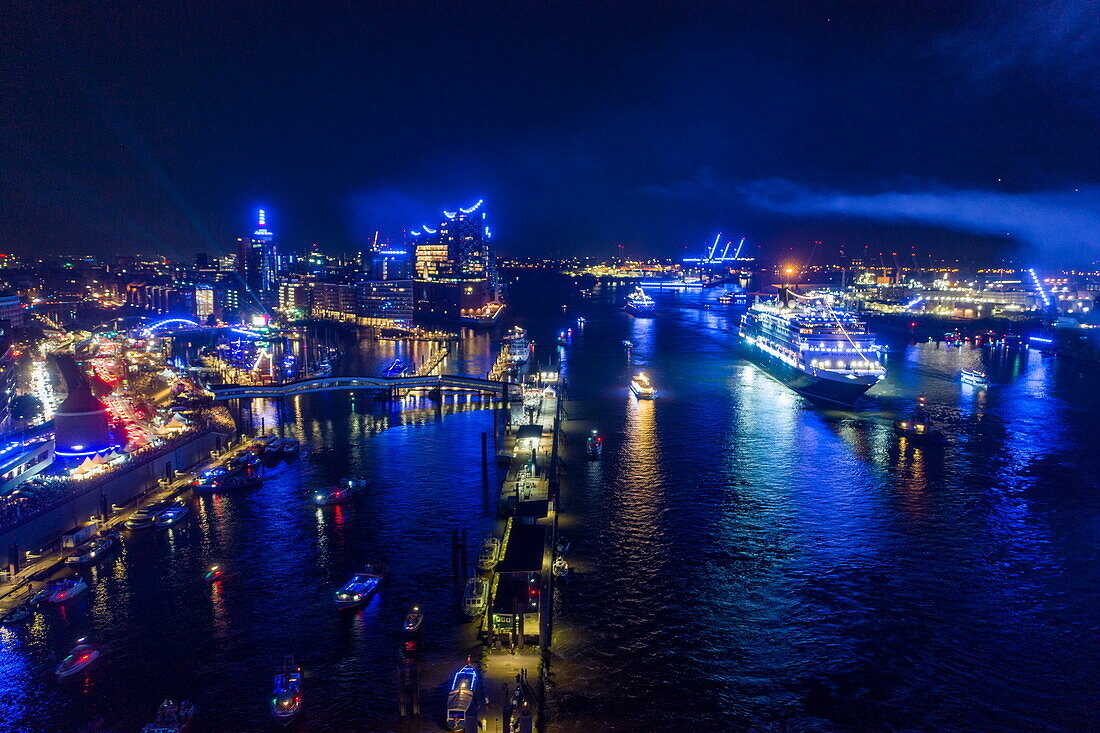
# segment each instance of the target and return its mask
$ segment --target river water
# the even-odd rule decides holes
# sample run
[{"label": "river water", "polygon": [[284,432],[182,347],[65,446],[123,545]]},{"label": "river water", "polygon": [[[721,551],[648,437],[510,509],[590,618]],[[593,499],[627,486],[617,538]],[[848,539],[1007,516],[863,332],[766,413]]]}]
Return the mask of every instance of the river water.
[{"label": "river water", "polygon": [[[514,285],[511,315],[537,339],[539,361],[560,361],[569,385],[569,444],[561,519],[576,577],[558,588],[548,709],[553,731],[942,729],[967,730],[1088,728],[1100,704],[1099,430],[1100,368],[1030,352],[892,343],[887,378],[852,410],[822,410],[792,393],[737,354],[735,315],[716,304],[717,293],[659,294],[656,318],[633,318],[616,307],[625,291],[606,290],[589,300],[559,281],[528,276]],[[394,657],[400,621],[411,602],[426,607],[427,653],[462,643],[461,579],[451,578],[450,532],[467,529],[471,551],[494,520],[495,466],[486,491],[480,471],[481,432],[492,432],[493,413],[476,403],[436,407],[425,401],[394,409],[353,394],[330,393],[288,400],[283,428],[304,440],[300,459],[271,470],[263,488],[250,493],[195,500],[189,523],[165,532],[130,534],[120,555],[89,572],[94,588],[68,608],[46,610],[29,627],[0,631],[0,731],[139,730],[164,697],[191,697],[202,710],[201,731],[270,730],[266,706],[272,672],[284,654],[295,654],[305,669],[307,700],[301,730],[394,730]],[[331,608],[331,591],[370,558],[389,561],[393,582],[360,613],[338,617]],[[938,449],[901,444],[890,427],[922,391],[950,442]],[[110,651],[86,679],[58,684],[51,669],[79,636],[88,636]],[[318,510],[308,503],[308,490],[350,474],[367,476],[372,488],[343,508]],[[454,371],[483,375],[491,359],[489,337],[467,337],[449,362]],[[338,368],[346,372],[380,369],[402,347],[385,341],[350,350]],[[626,390],[632,371],[645,369],[661,392],[655,401],[636,401]],[[583,460],[583,434],[596,427],[607,439],[602,461]],[[959,384],[959,368],[982,365],[993,381],[986,391]],[[211,562],[225,562],[232,575],[213,587],[201,580]],[[271,428],[280,415],[272,404],[257,407],[253,418]],[[558,349],[556,334],[572,326],[570,344]]]}]

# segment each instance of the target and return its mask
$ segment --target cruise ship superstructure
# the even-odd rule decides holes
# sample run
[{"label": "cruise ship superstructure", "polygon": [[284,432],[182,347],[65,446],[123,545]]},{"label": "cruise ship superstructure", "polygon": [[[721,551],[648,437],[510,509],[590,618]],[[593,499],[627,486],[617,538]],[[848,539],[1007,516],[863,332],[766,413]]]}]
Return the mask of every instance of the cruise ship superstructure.
[{"label": "cruise ship superstructure", "polygon": [[740,332],[743,343],[751,356],[776,377],[793,389],[810,398],[849,405],[885,377],[874,335],[867,330],[866,324],[848,312],[831,307],[821,299],[803,296],[793,301],[790,294],[782,294],[778,300],[754,304],[743,317]]}]

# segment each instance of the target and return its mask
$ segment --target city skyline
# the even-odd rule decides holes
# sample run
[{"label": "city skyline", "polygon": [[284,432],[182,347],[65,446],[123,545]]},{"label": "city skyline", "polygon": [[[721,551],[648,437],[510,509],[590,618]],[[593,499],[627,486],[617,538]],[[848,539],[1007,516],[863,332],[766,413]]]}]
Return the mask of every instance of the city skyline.
[{"label": "city skyline", "polygon": [[921,6],[850,4],[745,8],[648,6],[639,14],[614,6],[568,6],[546,14],[530,6],[495,12],[444,4],[380,5],[349,11],[323,4],[306,17],[298,9],[231,5],[176,13],[162,8],[128,16],[91,14],[74,7],[23,6],[5,22],[16,42],[4,62],[5,76],[16,82],[4,111],[9,131],[0,240],[17,255],[71,251],[227,254],[243,232],[244,213],[261,207],[277,212],[282,242],[296,250],[314,242],[330,253],[361,250],[377,230],[393,242],[430,212],[460,201],[493,200],[501,251],[509,255],[613,255],[619,243],[635,257],[679,257],[720,231],[736,232],[767,253],[841,247],[973,253],[975,259],[1021,256],[1067,264],[1087,258],[1097,223],[1096,139],[1095,29],[1087,22],[1096,3],[1014,5],[986,2]]}]

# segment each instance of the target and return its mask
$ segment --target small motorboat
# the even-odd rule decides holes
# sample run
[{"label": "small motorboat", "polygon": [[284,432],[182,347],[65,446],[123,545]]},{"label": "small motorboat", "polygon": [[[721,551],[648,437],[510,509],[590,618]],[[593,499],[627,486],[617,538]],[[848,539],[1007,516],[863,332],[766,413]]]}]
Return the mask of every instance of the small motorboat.
[{"label": "small motorboat", "polygon": [[87,584],[79,578],[71,578],[58,581],[53,588],[53,593],[49,596],[48,601],[54,603],[61,603],[69,600],[87,590],[88,588]]},{"label": "small motorboat", "polygon": [[114,545],[114,540],[107,537],[102,537],[93,539],[77,548],[74,553],[65,559],[65,563],[71,565],[91,564],[99,559],[111,549]]},{"label": "small motorboat", "polygon": [[631,349],[635,346],[634,345],[631,340],[622,340],[621,344],[624,348]]},{"label": "small motorboat", "polygon": [[483,571],[491,571],[498,561],[500,546],[500,540],[490,535],[486,537],[479,554],[478,564],[478,568]]},{"label": "small motorboat", "polygon": [[558,556],[555,560],[552,566],[552,572],[557,577],[564,577],[570,574],[571,570],[563,557]]},{"label": "small motorboat", "polygon": [[180,701],[164,700],[159,708],[153,723],[148,723],[141,729],[141,733],[186,733],[197,711],[195,706],[188,701]]},{"label": "small motorboat", "polygon": [[301,669],[295,663],[293,656],[286,656],[282,668],[276,674],[274,678],[273,691],[270,707],[272,716],[283,725],[289,725],[300,712],[302,704]]},{"label": "small motorboat", "polygon": [[337,504],[347,500],[364,489],[367,485],[365,480],[361,479],[345,479],[336,486],[315,492],[313,498],[315,505],[322,506]]},{"label": "small motorboat", "polygon": [[463,609],[466,615],[471,618],[475,618],[482,614],[486,609],[488,604],[488,593],[489,589],[488,582],[484,579],[480,577],[475,577],[468,580],[465,590],[463,602]]},{"label": "small motorboat", "polygon": [[221,580],[225,574],[225,568],[218,564],[213,564],[207,571],[204,576],[205,581],[212,583]]},{"label": "small motorboat", "polygon": [[156,528],[167,528],[176,524],[186,517],[190,512],[190,508],[184,504],[178,504],[161,512],[155,519],[154,524]]},{"label": "small motorboat", "polygon": [[79,639],[77,644],[54,670],[58,678],[65,678],[78,673],[87,668],[101,656],[101,651],[93,645],[86,643],[84,639]]},{"label": "small motorboat", "polygon": [[277,438],[273,433],[256,438],[245,451],[250,452],[256,456],[262,456],[268,449],[269,445],[273,443]]},{"label": "small motorboat", "polygon": [[418,606],[413,606],[407,614],[404,624],[404,631],[408,634],[415,634],[419,632],[423,621],[423,615]]},{"label": "small motorboat", "polygon": [[603,437],[598,434],[598,430],[593,429],[587,439],[587,447],[586,445],[587,454],[590,460],[596,460],[600,458],[602,454],[603,441]]},{"label": "small motorboat", "polygon": [[294,438],[283,438],[281,445],[281,452],[284,457],[296,455],[300,450],[300,443],[298,439]]},{"label": "small motorboat", "polygon": [[989,387],[989,382],[987,377],[984,372],[976,370],[962,370],[960,378],[963,383],[978,387]]},{"label": "small motorboat", "polygon": [[367,601],[379,587],[385,576],[383,569],[369,567],[363,572],[357,573],[343,586],[334,593],[334,601],[338,609],[344,609],[358,607]]},{"label": "small motorboat", "polygon": [[556,544],[556,548],[559,553],[563,553],[569,550],[570,546],[570,542],[567,537],[563,535],[559,535]]},{"label": "small motorboat", "polygon": [[461,731],[473,730],[477,725],[476,717],[477,699],[475,694],[478,682],[478,672],[468,658],[466,665],[455,674],[447,699],[447,711],[446,726],[448,730]]},{"label": "small motorboat", "polygon": [[7,626],[13,626],[27,621],[33,616],[34,610],[29,604],[23,604],[13,609],[0,620],[0,624]]}]

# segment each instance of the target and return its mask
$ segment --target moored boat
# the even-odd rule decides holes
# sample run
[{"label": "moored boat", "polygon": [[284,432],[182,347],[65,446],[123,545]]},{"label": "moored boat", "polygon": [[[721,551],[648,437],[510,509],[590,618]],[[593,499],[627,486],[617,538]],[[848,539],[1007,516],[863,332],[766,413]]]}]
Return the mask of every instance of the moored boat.
[{"label": "moored boat", "polygon": [[0,619],[0,624],[8,626],[13,626],[27,621],[33,616],[34,610],[29,604],[24,604],[15,608],[10,611]]},{"label": "moored boat", "polygon": [[154,527],[157,516],[172,504],[168,502],[161,502],[137,509],[125,522],[125,526],[129,529],[141,529]]},{"label": "moored boat", "polygon": [[197,711],[195,706],[187,700],[181,701],[164,700],[158,709],[154,722],[148,723],[141,729],[141,733],[186,733]]},{"label": "moored boat", "polygon": [[300,449],[300,441],[295,438],[283,438],[281,446],[281,452],[285,458],[286,457],[296,455]]},{"label": "moored boat", "polygon": [[385,569],[370,566],[363,572],[357,573],[334,594],[334,602],[338,609],[355,608],[365,603],[377,590],[385,576]]},{"label": "moored boat", "polygon": [[301,669],[295,663],[293,656],[286,656],[282,668],[274,676],[273,691],[270,707],[272,716],[283,725],[287,725],[297,717],[301,710],[303,700],[301,681]]},{"label": "moored boat", "polygon": [[60,580],[53,585],[53,591],[47,600],[53,603],[61,603],[69,600],[87,590],[88,586],[83,580],[77,577]]},{"label": "moored boat", "polygon": [[344,479],[336,486],[314,492],[313,499],[314,503],[320,506],[337,504],[345,501],[366,488],[366,481],[362,479]]},{"label": "moored boat", "polygon": [[190,512],[190,508],[185,504],[180,503],[167,508],[156,517],[154,523],[155,527],[160,528],[167,528],[176,524],[186,517]]},{"label": "moored boat", "polygon": [[100,558],[110,550],[114,545],[114,541],[106,537],[100,537],[92,540],[82,545],[75,550],[73,554],[66,558],[65,562],[70,565],[89,564],[94,562]]},{"label": "moored boat", "polygon": [[467,664],[455,674],[447,699],[447,711],[446,726],[449,730],[460,731],[472,730],[477,724],[475,719],[476,707],[476,691],[479,675],[468,659]]},{"label": "moored boat", "polygon": [[468,580],[464,593],[463,606],[464,613],[471,618],[475,618],[483,613],[487,609],[489,587],[488,583],[483,577],[473,577]]},{"label": "moored boat", "polygon": [[479,554],[478,566],[479,570],[488,571],[490,570],[497,564],[500,546],[500,540],[490,535],[486,537]]}]

